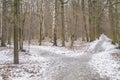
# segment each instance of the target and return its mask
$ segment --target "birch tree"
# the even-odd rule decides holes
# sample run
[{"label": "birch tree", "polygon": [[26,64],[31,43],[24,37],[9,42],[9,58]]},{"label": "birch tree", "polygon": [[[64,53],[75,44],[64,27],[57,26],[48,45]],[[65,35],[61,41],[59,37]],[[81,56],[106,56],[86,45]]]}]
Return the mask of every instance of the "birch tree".
[{"label": "birch tree", "polygon": [[53,41],[53,46],[57,46],[57,27],[56,23],[57,19],[57,14],[56,16],[57,12],[57,0],[54,0],[53,5],[53,20],[52,31],[52,35],[53,39],[52,37]]}]

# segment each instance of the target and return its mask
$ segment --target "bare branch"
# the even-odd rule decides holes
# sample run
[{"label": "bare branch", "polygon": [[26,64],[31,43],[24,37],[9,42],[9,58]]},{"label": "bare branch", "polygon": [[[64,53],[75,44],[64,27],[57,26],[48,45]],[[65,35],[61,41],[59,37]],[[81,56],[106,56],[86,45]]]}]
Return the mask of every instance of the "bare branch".
[{"label": "bare branch", "polygon": [[64,2],[64,0],[61,0],[59,1],[63,4],[67,4],[70,0],[68,0]]}]

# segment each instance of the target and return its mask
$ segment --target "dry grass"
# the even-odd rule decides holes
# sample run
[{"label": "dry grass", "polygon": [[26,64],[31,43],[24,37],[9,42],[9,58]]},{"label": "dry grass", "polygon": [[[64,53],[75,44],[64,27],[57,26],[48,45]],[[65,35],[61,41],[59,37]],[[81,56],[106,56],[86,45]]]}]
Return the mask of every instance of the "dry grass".
[{"label": "dry grass", "polygon": [[119,58],[120,60],[120,53],[113,53],[112,56],[116,58]]}]

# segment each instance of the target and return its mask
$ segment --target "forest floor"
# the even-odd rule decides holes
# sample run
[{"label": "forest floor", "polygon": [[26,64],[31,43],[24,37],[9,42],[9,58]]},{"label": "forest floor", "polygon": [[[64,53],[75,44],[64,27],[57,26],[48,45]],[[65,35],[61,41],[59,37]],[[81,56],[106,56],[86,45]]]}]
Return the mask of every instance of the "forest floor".
[{"label": "forest floor", "polygon": [[[40,46],[32,45],[31,44],[29,54],[27,51],[26,53],[20,52],[19,57],[20,64],[16,65],[13,64],[13,48],[0,48],[0,80],[120,80],[120,50],[115,48],[117,47],[116,46],[111,44],[111,40],[104,35],[102,35],[99,40],[94,41],[90,43],[78,42],[78,41],[75,43],[75,47],[71,49],[68,47],[62,47],[44,46]],[[26,49],[28,49],[28,46],[25,46]]]}]

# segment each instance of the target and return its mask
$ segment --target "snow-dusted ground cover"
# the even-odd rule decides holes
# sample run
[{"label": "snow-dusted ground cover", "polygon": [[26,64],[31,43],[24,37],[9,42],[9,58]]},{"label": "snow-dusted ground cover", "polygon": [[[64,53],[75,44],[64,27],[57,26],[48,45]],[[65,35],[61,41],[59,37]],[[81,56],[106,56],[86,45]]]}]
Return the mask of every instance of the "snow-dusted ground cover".
[{"label": "snow-dusted ground cover", "polygon": [[[19,57],[20,55],[20,64],[18,65],[14,65],[13,62],[13,52],[12,48],[8,49],[9,48],[0,48],[0,80],[119,80],[120,78],[120,63],[115,60],[112,55],[113,53],[117,53],[120,52],[119,50],[115,49],[117,47],[111,44],[111,40],[104,35],[102,35],[99,40],[93,41],[95,42],[87,43],[79,42],[79,40],[75,42],[75,47],[71,49],[67,47],[66,48],[62,47],[56,47],[50,46],[51,44],[50,42],[49,45],[45,46],[41,46],[31,45],[30,48],[30,52],[28,53],[24,53],[20,52]],[[27,49],[30,47],[26,46],[24,47]],[[69,45],[69,42],[66,44]],[[45,44],[47,43],[48,44],[46,41]]]},{"label": "snow-dusted ground cover", "polygon": [[[30,52],[28,53],[24,53],[20,52],[19,56],[20,64],[18,65],[14,65],[13,62],[13,54],[12,45],[10,49],[8,48],[2,48],[0,51],[0,80],[54,80],[52,79],[56,80],[57,77],[57,76],[55,75],[60,74],[58,69],[62,69],[61,70],[65,68],[66,71],[68,63],[67,62],[71,61],[71,63],[73,63],[72,61],[77,59],[74,59],[74,58],[82,55],[84,53],[80,53],[80,49],[79,51],[76,51],[62,47],[45,46],[35,46],[31,45],[30,48]],[[30,47],[26,46],[24,47],[27,49]],[[55,76],[56,76],[56,77],[52,77]]]},{"label": "snow-dusted ground cover", "polygon": [[98,73],[99,73],[101,77],[108,77],[109,79],[110,80],[120,80],[120,64],[119,60],[115,60],[113,56],[112,55],[117,53],[120,54],[120,50],[116,49],[117,46],[116,46],[112,44],[111,45],[111,40],[104,35],[101,35],[100,39],[95,41],[91,43],[89,48],[90,48],[93,55],[92,58],[89,63],[94,70]]},{"label": "snow-dusted ground cover", "polygon": [[21,53],[20,54],[20,64],[18,65],[14,65],[13,62],[13,51],[10,49],[7,49],[0,51],[0,80],[40,80],[41,78],[42,71],[43,69],[41,67],[42,64],[42,67],[46,67],[47,63],[46,63],[48,59],[44,59],[43,57],[37,56],[30,56],[29,54]]}]

